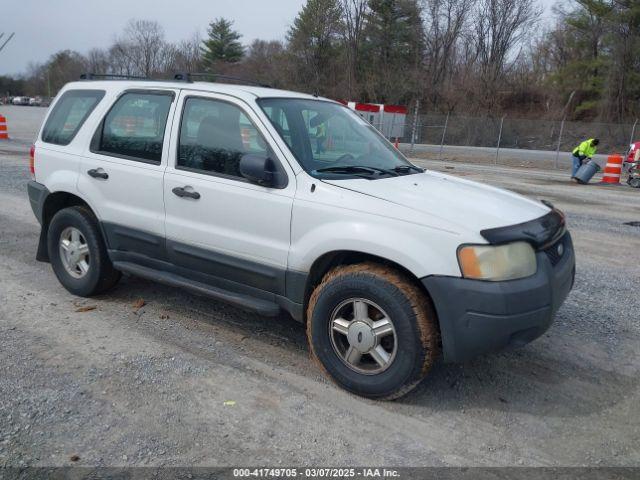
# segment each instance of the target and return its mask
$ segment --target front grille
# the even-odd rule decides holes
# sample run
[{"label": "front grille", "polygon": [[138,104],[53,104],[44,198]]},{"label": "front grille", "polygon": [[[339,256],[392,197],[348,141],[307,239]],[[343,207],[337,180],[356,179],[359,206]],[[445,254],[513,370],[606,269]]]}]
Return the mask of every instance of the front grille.
[{"label": "front grille", "polygon": [[[553,266],[557,265],[561,260],[567,253],[567,240],[568,236],[566,233],[559,240],[550,246],[545,249],[544,252],[547,256]],[[561,250],[563,254],[560,254],[559,247],[562,246]]]}]

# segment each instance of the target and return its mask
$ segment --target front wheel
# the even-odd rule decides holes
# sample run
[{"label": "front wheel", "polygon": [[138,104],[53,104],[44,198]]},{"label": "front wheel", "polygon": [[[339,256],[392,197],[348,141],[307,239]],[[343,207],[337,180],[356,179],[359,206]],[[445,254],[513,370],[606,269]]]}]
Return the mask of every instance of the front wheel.
[{"label": "front wheel", "polygon": [[338,267],[327,274],[311,295],[307,312],[307,334],[312,356],[338,385],[353,393],[366,397],[381,399],[394,399],[404,395],[414,388],[426,374],[434,362],[438,352],[438,332],[435,314],[428,298],[413,281],[395,269],[371,262]]}]

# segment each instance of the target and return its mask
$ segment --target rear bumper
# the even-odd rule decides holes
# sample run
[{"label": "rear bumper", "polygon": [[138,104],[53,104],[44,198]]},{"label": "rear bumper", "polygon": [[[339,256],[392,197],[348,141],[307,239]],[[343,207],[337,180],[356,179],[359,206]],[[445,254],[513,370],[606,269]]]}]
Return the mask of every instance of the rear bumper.
[{"label": "rear bumper", "polygon": [[[480,281],[454,277],[433,276],[421,279],[432,298],[439,318],[445,362],[461,362],[483,353],[527,344],[544,333],[552,323],[555,314],[571,290],[575,274],[575,255],[569,232],[553,246],[554,252],[537,251],[538,269],[536,274],[524,279],[500,282]],[[562,242],[565,252],[559,257],[555,249]]]}]

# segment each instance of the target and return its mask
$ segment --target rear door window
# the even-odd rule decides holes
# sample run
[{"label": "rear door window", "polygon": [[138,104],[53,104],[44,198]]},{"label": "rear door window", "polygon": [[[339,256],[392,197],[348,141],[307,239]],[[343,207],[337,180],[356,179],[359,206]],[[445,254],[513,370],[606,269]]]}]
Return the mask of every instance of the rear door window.
[{"label": "rear door window", "polygon": [[173,97],[173,92],[127,92],[118,99],[107,114],[100,126],[93,140],[91,150],[96,153],[152,163],[160,163],[161,159],[166,124]]},{"label": "rear door window", "polygon": [[68,145],[73,139],[88,117],[106,93],[102,90],[72,90],[64,93],[56,103],[44,126],[41,138],[43,142],[60,145]]}]

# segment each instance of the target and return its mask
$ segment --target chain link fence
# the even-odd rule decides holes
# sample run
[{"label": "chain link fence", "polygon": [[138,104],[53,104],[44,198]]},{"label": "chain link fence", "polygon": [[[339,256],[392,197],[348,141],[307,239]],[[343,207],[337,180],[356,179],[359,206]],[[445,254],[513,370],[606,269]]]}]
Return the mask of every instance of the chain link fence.
[{"label": "chain link fence", "polygon": [[[637,121],[630,123],[602,123],[512,118],[506,115],[497,117],[490,116],[478,117],[459,115],[422,114],[417,116],[407,115],[407,122],[402,130],[402,136],[389,138],[393,142],[397,142],[405,153],[416,158],[474,161],[478,163],[513,164],[562,168],[570,164],[570,152],[581,142],[588,138],[600,138],[598,158],[602,159],[604,155],[615,153],[625,155],[631,142],[640,140],[640,128]],[[414,131],[414,119],[417,120]]]}]

